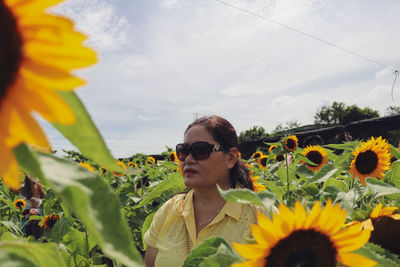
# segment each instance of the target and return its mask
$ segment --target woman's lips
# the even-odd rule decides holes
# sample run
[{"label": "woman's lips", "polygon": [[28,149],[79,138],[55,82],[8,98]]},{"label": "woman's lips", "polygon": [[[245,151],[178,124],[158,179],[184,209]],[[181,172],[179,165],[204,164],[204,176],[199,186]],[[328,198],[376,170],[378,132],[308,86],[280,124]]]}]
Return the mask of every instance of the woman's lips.
[{"label": "woman's lips", "polygon": [[190,176],[195,174],[198,173],[196,170],[189,168],[185,170],[184,173],[186,176]]}]

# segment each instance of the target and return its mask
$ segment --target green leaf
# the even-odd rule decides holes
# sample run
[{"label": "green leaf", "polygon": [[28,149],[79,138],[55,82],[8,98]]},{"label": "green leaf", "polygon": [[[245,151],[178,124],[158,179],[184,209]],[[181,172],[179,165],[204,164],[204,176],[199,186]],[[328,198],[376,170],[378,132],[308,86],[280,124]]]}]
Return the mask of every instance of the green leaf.
[{"label": "green leaf", "polygon": [[396,159],[400,159],[400,151],[392,145],[390,143],[390,149],[392,154]]},{"label": "green leaf", "polygon": [[[74,213],[87,228],[90,235],[92,235],[106,255],[117,259],[122,263],[128,266],[138,266],[142,260],[134,245],[130,230],[121,212],[121,206],[117,197],[112,190],[110,186],[103,178],[68,160],[58,158],[52,155],[37,153],[30,150],[30,154],[24,153],[24,156],[31,155],[32,159],[26,158],[26,160],[40,164],[40,166],[35,165],[34,168],[40,168],[40,173],[44,174],[40,178],[46,181],[49,185],[58,195],[67,208]],[[16,154],[18,160],[26,169],[30,166],[19,159],[20,154]]]},{"label": "green leaf", "polygon": [[[67,267],[67,266],[62,256],[58,252],[56,247],[54,243],[34,243],[19,241],[0,241],[0,252],[2,252],[0,255],[0,266],[31,266],[46,267],[50,266]],[[11,265],[7,262],[10,258],[14,258],[19,265]],[[25,262],[32,262],[35,264],[23,265],[27,263]]]},{"label": "green leaf", "polygon": [[213,237],[206,240],[202,243],[195,249],[191,253],[186,259],[182,267],[194,267],[203,266],[201,267],[210,266],[229,266],[233,263],[239,260],[238,256],[234,253],[230,247],[224,239],[217,237]]},{"label": "green leaf", "polygon": [[375,197],[383,196],[388,195],[397,194],[395,195],[400,194],[400,189],[397,188],[380,180],[374,178],[368,177],[367,179],[366,177],[367,188],[369,188],[375,195]]},{"label": "green leaf", "polygon": [[393,162],[391,166],[391,181],[395,184],[397,188],[400,188],[400,160],[396,160],[398,161]]},{"label": "green leaf", "polygon": [[161,194],[165,192],[165,191],[172,190],[175,192],[180,192],[184,190],[185,186],[183,182],[183,177],[182,179],[181,175],[177,172],[173,173],[169,173],[167,180],[165,180],[160,183],[151,190],[143,199],[139,204],[132,208],[136,209],[141,207],[152,202],[155,198],[158,198]]},{"label": "green leaf", "polygon": [[295,157],[295,160],[298,160],[303,161],[312,166],[317,166],[319,165],[315,163],[308,159],[307,157],[300,153],[297,153]]},{"label": "green leaf", "polygon": [[24,143],[22,143],[14,149],[14,153],[17,159],[18,163],[21,168],[22,171],[30,174],[35,177],[42,177],[44,176],[41,169],[40,164],[36,156],[33,151],[28,148]]},{"label": "green leaf", "polygon": [[351,151],[355,149],[355,148],[359,142],[358,141],[354,141],[352,142],[348,142],[341,144],[332,144],[324,145],[324,147],[331,148],[331,149],[346,150],[351,150]]},{"label": "green leaf", "polygon": [[146,217],[146,218],[142,226],[141,233],[142,231],[142,243],[144,250],[146,250],[146,246],[147,246],[145,242],[144,241],[144,235],[149,228],[150,228],[153,218],[155,214],[155,212],[154,212],[150,214]]},{"label": "green leaf", "polygon": [[366,243],[363,247],[354,252],[355,253],[361,255],[362,255],[371,259],[377,261],[377,265],[374,266],[376,267],[393,267],[400,266],[400,261],[397,255],[390,252],[384,249],[378,245],[371,243]]},{"label": "green leaf", "polygon": [[74,125],[64,125],[57,123],[53,123],[53,126],[59,130],[62,134],[86,156],[107,169],[111,169],[115,171],[122,172],[122,168],[117,165],[100,134],[81,101],[74,92],[64,92],[58,91],[57,93],[64,99],[75,113],[76,121]]},{"label": "green leaf", "polygon": [[53,227],[51,232],[52,236],[52,240],[57,243],[60,243],[64,235],[68,233],[73,223],[73,220],[71,219],[64,218],[59,221],[57,221],[55,225]]},{"label": "green leaf", "polygon": [[315,182],[318,183],[324,182],[329,178],[335,174],[338,169],[338,168],[334,167],[336,166],[332,164],[326,164],[321,168],[319,172],[314,175],[308,182],[309,183]]},{"label": "green leaf", "polygon": [[33,261],[32,260],[25,257],[19,255],[15,253],[4,250],[0,250],[0,265],[3,266],[22,267],[26,267],[28,266],[33,267],[37,267],[40,265],[38,265]]},{"label": "green leaf", "polygon": [[335,179],[336,178],[330,178],[326,180],[323,186],[323,190],[324,189],[328,186],[330,186],[335,187],[339,189],[339,191],[346,192],[350,191],[347,185],[344,181]]},{"label": "green leaf", "polygon": [[261,198],[254,192],[248,189],[235,189],[223,190],[218,187],[218,189],[222,197],[228,202],[239,203],[256,205],[263,206],[264,208],[264,204]]}]

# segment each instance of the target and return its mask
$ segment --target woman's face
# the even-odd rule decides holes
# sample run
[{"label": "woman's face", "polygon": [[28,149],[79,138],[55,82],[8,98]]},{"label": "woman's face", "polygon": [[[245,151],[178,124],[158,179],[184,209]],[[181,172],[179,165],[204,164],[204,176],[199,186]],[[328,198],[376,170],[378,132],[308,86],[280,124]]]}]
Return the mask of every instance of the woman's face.
[{"label": "woman's face", "polygon": [[[205,189],[208,187],[215,187],[216,184],[223,188],[230,188],[229,179],[229,171],[237,161],[235,159],[234,163],[230,152],[226,154],[221,151],[217,152],[211,152],[210,157],[204,160],[195,160],[190,153],[182,163],[182,168],[185,185],[195,189]],[[199,125],[195,125],[187,131],[184,137],[184,143],[188,145],[201,141],[210,143],[211,144],[220,144],[213,139],[204,126]]]}]

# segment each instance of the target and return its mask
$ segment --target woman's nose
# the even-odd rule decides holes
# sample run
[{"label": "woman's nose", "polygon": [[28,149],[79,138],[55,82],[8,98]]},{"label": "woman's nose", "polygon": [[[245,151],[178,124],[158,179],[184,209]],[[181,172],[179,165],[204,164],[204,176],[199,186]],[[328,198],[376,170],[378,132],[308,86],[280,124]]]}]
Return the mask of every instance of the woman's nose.
[{"label": "woman's nose", "polygon": [[187,163],[194,163],[196,161],[193,157],[191,153],[189,153],[187,157],[186,157],[184,162]]}]

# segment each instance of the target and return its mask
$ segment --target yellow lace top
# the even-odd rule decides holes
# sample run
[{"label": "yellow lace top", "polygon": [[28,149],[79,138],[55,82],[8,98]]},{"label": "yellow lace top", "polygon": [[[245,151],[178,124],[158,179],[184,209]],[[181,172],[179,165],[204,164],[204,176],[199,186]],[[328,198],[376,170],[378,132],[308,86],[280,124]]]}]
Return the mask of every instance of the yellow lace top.
[{"label": "yellow lace top", "polygon": [[244,243],[251,236],[250,227],[250,223],[256,223],[256,212],[261,210],[260,209],[248,204],[231,203],[227,202],[213,220],[196,235],[196,230],[193,203],[193,190],[186,195],[186,198],[184,194],[177,195],[169,200],[156,212],[149,230],[145,233],[144,238],[146,244],[157,249],[158,253],[155,262],[155,267],[161,266],[172,267],[181,266],[188,254],[188,249],[192,250],[208,238],[214,236],[222,237],[229,243],[235,242]]}]

